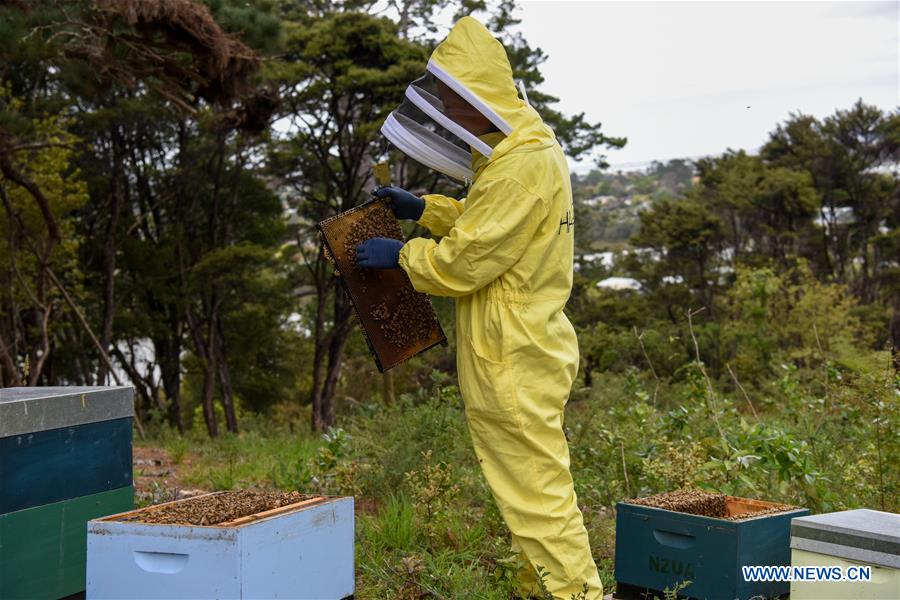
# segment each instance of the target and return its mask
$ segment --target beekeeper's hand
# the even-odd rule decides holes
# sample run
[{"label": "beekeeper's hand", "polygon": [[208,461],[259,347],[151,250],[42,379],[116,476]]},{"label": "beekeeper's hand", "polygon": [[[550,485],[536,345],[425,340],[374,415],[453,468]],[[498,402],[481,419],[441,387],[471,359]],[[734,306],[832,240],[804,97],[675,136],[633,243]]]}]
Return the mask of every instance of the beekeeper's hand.
[{"label": "beekeeper's hand", "polygon": [[424,200],[401,188],[387,186],[380,187],[373,191],[373,195],[380,198],[386,198],[397,219],[418,220],[422,216],[425,206]]},{"label": "beekeeper's hand", "polygon": [[372,238],[357,247],[357,252],[356,263],[358,267],[365,268],[377,268],[386,269],[399,267],[398,261],[401,248],[404,246],[404,242],[395,239],[381,238]]}]

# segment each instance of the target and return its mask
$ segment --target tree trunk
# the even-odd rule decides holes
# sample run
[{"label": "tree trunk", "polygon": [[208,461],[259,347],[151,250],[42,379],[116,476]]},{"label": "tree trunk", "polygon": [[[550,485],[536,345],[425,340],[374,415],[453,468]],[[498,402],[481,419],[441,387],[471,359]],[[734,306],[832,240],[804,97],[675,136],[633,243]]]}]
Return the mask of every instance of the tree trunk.
[{"label": "tree trunk", "polygon": [[314,327],[314,349],[311,398],[311,426],[314,431],[321,431],[325,429],[325,425],[321,418],[322,410],[322,393],[323,389],[322,376],[327,338],[325,331],[325,300],[327,292],[320,276],[317,280],[317,300],[316,319]]},{"label": "tree trunk", "polygon": [[[17,270],[14,253],[10,265],[12,270],[20,277],[33,305],[31,308],[24,310],[22,337],[25,344],[26,365],[21,379],[32,387],[37,384],[50,353],[48,324],[52,306],[47,299],[47,294],[49,263],[53,250],[59,238],[52,212],[45,219],[50,235],[46,240],[41,249],[28,237],[28,229],[25,225],[21,216],[13,207],[4,187],[0,186],[0,198],[7,214],[11,247],[16,230],[37,261],[38,270],[35,276],[35,286],[33,292]],[[0,153],[0,171],[7,178],[29,191],[44,212],[46,199],[35,184],[14,170],[7,156]],[[40,347],[28,338],[26,325],[40,327],[41,341]],[[45,206],[49,211],[49,203]]]},{"label": "tree trunk", "polygon": [[208,304],[209,308],[207,323],[207,337],[205,341],[199,325],[189,307],[186,312],[186,316],[190,332],[194,341],[194,345],[197,356],[202,361],[204,372],[203,389],[201,398],[205,420],[210,437],[215,437],[219,434],[215,416],[214,403],[215,381],[217,377],[217,368],[216,363],[217,353],[211,351],[215,344],[216,330],[214,323],[214,316],[218,311],[218,301],[214,292]]},{"label": "tree trunk", "polygon": [[584,370],[584,386],[588,388],[592,387],[593,379],[592,375],[595,367],[594,362],[590,360],[585,361]]},{"label": "tree trunk", "polygon": [[[334,322],[330,332],[321,338],[317,336],[315,353],[314,374],[312,424],[314,430],[323,431],[333,426],[335,422],[335,414],[333,402],[343,360],[343,355],[353,324],[352,309],[342,287],[337,286],[333,295]],[[322,324],[324,328],[324,309],[321,297],[317,315],[317,330],[319,326],[318,317],[322,315]],[[321,372],[325,368],[324,379]],[[327,357],[327,368],[324,366]]]},{"label": "tree trunk", "polygon": [[10,154],[0,149],[0,172],[7,179],[17,184],[30,194],[38,206],[47,229],[48,236],[45,250],[45,254],[48,258],[52,253],[54,248],[61,238],[60,230],[52,211],[50,202],[37,184],[22,173],[12,163]]},{"label": "tree trunk", "polygon": [[[218,433],[218,428],[216,420],[214,400],[215,382],[219,375],[218,328],[217,323],[220,304],[215,287],[210,292],[209,311],[207,318],[207,327],[206,346],[203,352],[205,359],[205,367],[203,393],[203,401],[204,413],[210,437],[216,437]],[[212,195],[212,209],[209,214],[208,223],[208,238],[210,251],[217,249],[217,232],[220,198],[221,181],[224,166],[225,144],[225,134],[219,135],[216,170]]]},{"label": "tree trunk", "polygon": [[893,301],[892,314],[890,325],[890,334],[892,358],[892,362],[895,373],[900,374],[900,297],[895,297]]},{"label": "tree trunk", "polygon": [[[112,352],[118,359],[122,367],[126,372],[131,380],[138,397],[142,399],[145,410],[140,412],[146,414],[146,410],[153,408],[155,402],[159,400],[155,399],[152,388],[138,371],[133,362],[133,352],[132,355],[132,361],[130,361],[119,348],[113,348]],[[140,404],[135,408],[140,411]]]},{"label": "tree trunk", "polygon": [[0,387],[9,387],[22,385],[17,368],[13,360],[7,345],[1,334],[0,336],[0,359],[2,359],[2,368],[0,368]]},{"label": "tree trunk", "polygon": [[166,339],[153,342],[160,368],[163,388],[166,397],[168,418],[171,425],[178,428],[181,433],[185,430],[180,405],[180,361],[181,345],[179,329],[180,325],[173,323],[173,328]]},{"label": "tree trunk", "polygon": [[[29,373],[29,386],[36,386],[39,380],[50,353],[49,334],[49,319],[51,312],[52,305],[46,305],[40,320],[41,344],[41,348],[33,347],[31,366]],[[40,349],[41,355],[37,354]]]},{"label": "tree trunk", "polygon": [[217,315],[216,319],[217,337],[217,343],[214,349],[217,354],[218,373],[221,391],[222,401],[225,413],[226,423],[228,430],[232,433],[238,433],[238,425],[234,403],[229,371],[226,358],[224,334],[219,316]]},{"label": "tree trunk", "polygon": [[313,431],[323,431],[327,426],[323,418],[323,395],[322,374],[324,363],[325,348],[317,345],[315,349],[313,368],[313,383],[311,393],[311,426]]},{"label": "tree trunk", "polygon": [[116,385],[121,385],[121,381],[112,369],[112,364],[106,349],[102,347],[98,339],[82,313],[58,278],[49,266],[46,270],[46,274],[59,291],[66,303],[75,315],[83,330],[90,339],[97,350],[101,359],[106,365],[114,380]]},{"label": "tree trunk", "polygon": [[862,259],[862,277],[860,297],[863,303],[871,303],[874,299],[872,280],[870,273],[869,245],[868,224],[864,224],[862,234],[863,238],[860,244]]},{"label": "tree trunk", "polygon": [[329,343],[328,356],[328,368],[322,394],[322,420],[328,428],[334,426],[335,422],[334,397],[343,361],[343,356],[345,348],[354,324],[352,306],[349,299],[343,288],[339,287],[335,290],[334,303],[334,319],[333,334]]},{"label": "tree trunk", "polygon": [[214,318],[217,311],[217,300],[212,300],[207,330],[207,346],[203,353],[205,355],[204,376],[202,399],[203,410],[209,436],[217,438],[218,432],[214,403],[215,381],[217,374],[217,352],[211,351],[215,347],[217,331],[214,322]]},{"label": "tree trunk", "polygon": [[824,261],[827,269],[826,274],[834,278],[835,272],[831,257],[830,242],[831,235],[829,222],[826,217],[824,206],[820,204],[819,211],[820,217],[822,221],[822,248]]},{"label": "tree trunk", "polygon": [[349,336],[349,332],[337,334],[332,338],[328,353],[328,365],[327,376],[323,388],[321,406],[320,421],[326,429],[334,426],[335,422],[334,396],[339,378],[343,360],[343,353]]},{"label": "tree trunk", "polygon": [[[112,342],[113,324],[115,313],[115,298],[114,294],[117,244],[117,236],[121,199],[121,181],[123,177],[123,162],[118,133],[116,131],[113,135],[112,149],[113,155],[113,170],[110,183],[111,189],[110,193],[109,216],[106,232],[103,254],[104,270],[105,275],[104,286],[104,315],[100,341],[101,345],[108,352]],[[105,385],[109,374],[106,364],[101,360],[98,378],[98,382]]]}]

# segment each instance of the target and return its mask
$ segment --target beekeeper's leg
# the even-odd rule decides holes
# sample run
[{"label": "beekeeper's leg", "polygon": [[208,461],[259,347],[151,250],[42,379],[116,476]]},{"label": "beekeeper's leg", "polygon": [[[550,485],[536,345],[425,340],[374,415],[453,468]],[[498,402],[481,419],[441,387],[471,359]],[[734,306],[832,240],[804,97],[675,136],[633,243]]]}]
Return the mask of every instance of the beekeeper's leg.
[{"label": "beekeeper's leg", "polygon": [[520,369],[505,363],[494,363],[474,356],[471,362],[463,360],[460,375],[466,407],[468,423],[476,453],[500,511],[512,534],[515,545],[520,548],[533,568],[542,567],[547,576],[545,584],[554,597],[568,600],[574,594],[580,594],[584,583],[588,585],[588,600],[602,598],[602,586],[590,550],[588,537],[576,499],[573,482],[569,469],[569,451],[562,427],[563,410],[566,398],[557,397],[560,391],[549,385],[542,394],[539,385],[515,378]]},{"label": "beekeeper's leg", "polygon": [[511,539],[511,550],[518,560],[517,578],[519,587],[518,592],[522,597],[527,598],[534,594],[538,587],[536,573],[516,536],[512,534]]}]

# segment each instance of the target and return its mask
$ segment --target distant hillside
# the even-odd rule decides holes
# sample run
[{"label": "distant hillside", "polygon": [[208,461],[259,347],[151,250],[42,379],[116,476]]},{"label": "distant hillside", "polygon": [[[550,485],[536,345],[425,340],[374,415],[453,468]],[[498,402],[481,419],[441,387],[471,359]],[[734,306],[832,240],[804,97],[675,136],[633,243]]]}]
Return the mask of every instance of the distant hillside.
[{"label": "distant hillside", "polygon": [[659,198],[677,196],[690,188],[693,183],[694,169],[690,160],[676,159],[665,163],[655,162],[645,171],[618,172],[612,173],[596,170],[584,175],[573,175],[572,182],[576,211],[576,254],[587,254],[609,250],[621,249],[638,229],[639,223],[638,213]]}]

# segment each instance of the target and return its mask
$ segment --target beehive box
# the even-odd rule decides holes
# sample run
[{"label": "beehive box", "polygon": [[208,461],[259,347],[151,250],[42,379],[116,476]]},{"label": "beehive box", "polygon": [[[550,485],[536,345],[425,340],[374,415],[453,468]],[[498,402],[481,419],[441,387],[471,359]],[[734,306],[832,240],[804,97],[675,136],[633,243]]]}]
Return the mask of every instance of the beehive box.
[{"label": "beehive box", "polygon": [[[745,600],[755,596],[772,597],[789,593],[789,584],[776,582],[745,582],[741,567],[747,565],[788,565],[790,561],[790,518],[809,514],[807,509],[791,508],[783,512],[770,512],[783,509],[783,505],[737,497],[716,495],[722,517],[713,517],[623,502],[617,503],[615,573],[617,584],[616,598],[644,598],[648,592],[664,598],[663,592],[687,581],[692,583],[679,593],[679,597],[713,600]],[[686,509],[709,514],[718,514],[699,506]]]},{"label": "beehive box", "polygon": [[382,200],[374,200],[320,222],[317,226],[324,239],[326,252],[338,271],[342,284],[350,297],[378,369],[383,372],[436,345],[446,343],[446,337],[439,323],[428,295],[416,292],[403,269],[356,269],[356,247],[373,236],[402,240],[402,233],[392,212]]},{"label": "beehive box", "polygon": [[133,505],[131,427],[133,411],[133,390],[129,387],[59,387],[27,388],[0,388],[0,599],[23,598],[58,598],[82,592],[85,588],[86,522],[93,518],[130,509]]},{"label": "beehive box", "polygon": [[850,567],[869,566],[871,577],[870,581],[795,581],[791,583],[791,600],[895,600],[900,597],[900,515],[867,509],[847,511],[795,518],[791,524],[791,565],[797,567],[840,567],[844,575]]},{"label": "beehive box", "polygon": [[156,599],[189,598],[280,598],[328,600],[348,597],[354,593],[354,522],[353,499],[349,497],[309,497],[295,503],[211,525],[193,525],[139,522],[143,515],[159,509],[209,500],[219,492],[91,521],[88,528],[87,599],[112,598]]}]

